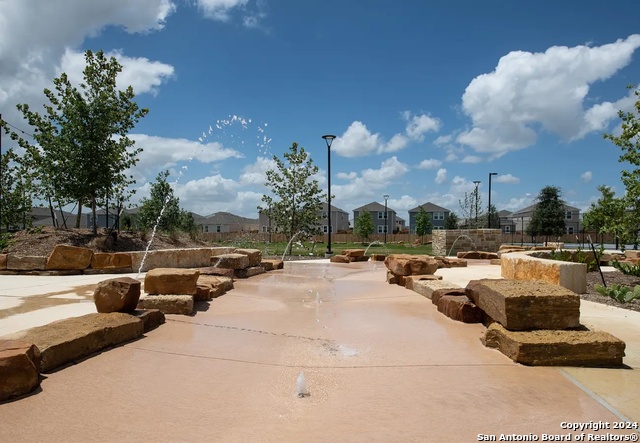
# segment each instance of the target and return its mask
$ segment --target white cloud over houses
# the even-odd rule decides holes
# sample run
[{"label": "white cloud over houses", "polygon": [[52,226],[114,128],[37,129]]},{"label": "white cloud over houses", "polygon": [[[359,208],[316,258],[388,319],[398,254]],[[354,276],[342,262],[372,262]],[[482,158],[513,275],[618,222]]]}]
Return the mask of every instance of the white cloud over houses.
[{"label": "white cloud over houses", "polygon": [[500,174],[491,179],[494,182],[506,184],[516,184],[520,182],[520,178],[516,177],[509,173],[510,174]]},{"label": "white cloud over houses", "polygon": [[582,173],[580,177],[583,182],[587,183],[591,182],[593,175],[591,171],[584,171],[586,172]]},{"label": "white cloud over houses", "polygon": [[441,168],[437,171],[435,180],[434,180],[436,184],[442,184],[446,182],[447,176],[447,171],[445,168]]},{"label": "white cloud over houses", "polygon": [[375,169],[371,168],[364,169],[352,179],[350,183],[342,185],[332,185],[331,191],[335,196],[335,202],[337,206],[344,205],[349,208],[358,206],[354,202],[358,201],[368,203],[367,199],[374,198],[380,198],[381,192],[388,188],[395,181],[402,177],[409,171],[409,167],[394,156],[382,162],[379,168]]},{"label": "white cloud over houses", "polygon": [[556,134],[565,140],[575,140],[591,132],[604,129],[616,115],[618,109],[627,109],[634,102],[627,96],[613,103],[601,102],[585,108],[585,102],[592,84],[609,78],[629,63],[633,54],[640,45],[640,35],[632,35],[612,43],[594,47],[583,45],[572,47],[554,46],[541,53],[513,51],[501,58],[493,72],[480,75],[471,81],[462,97],[462,111],[472,119],[472,128],[458,135],[457,141],[479,152],[498,158],[508,152],[526,148],[537,141],[537,128]]}]

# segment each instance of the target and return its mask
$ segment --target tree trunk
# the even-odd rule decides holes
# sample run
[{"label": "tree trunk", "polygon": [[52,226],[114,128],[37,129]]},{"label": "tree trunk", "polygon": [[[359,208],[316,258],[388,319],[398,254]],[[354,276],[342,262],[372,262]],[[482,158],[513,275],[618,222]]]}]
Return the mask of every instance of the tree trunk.
[{"label": "tree trunk", "polygon": [[52,224],[54,228],[57,228],[57,224],[55,214],[53,207],[53,206],[50,195],[49,197],[48,195],[48,199],[50,211],[52,219]]},{"label": "tree trunk", "polygon": [[83,204],[83,200],[79,198],[78,203],[78,208],[76,221],[75,226],[76,230],[80,228],[82,213]]},{"label": "tree trunk", "polygon": [[62,220],[64,229],[68,229],[66,223],[66,219],[64,215],[63,210],[59,199],[58,202],[58,207],[60,211],[60,213]]},{"label": "tree trunk", "polygon": [[93,219],[92,228],[92,234],[97,237],[97,226],[96,205],[96,200],[95,193],[92,193],[91,198],[91,207]]}]

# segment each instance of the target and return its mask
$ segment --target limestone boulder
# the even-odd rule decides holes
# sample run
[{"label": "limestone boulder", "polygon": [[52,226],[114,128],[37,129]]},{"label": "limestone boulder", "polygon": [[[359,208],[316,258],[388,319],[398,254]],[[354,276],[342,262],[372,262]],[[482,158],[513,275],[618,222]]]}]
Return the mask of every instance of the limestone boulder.
[{"label": "limestone boulder", "polygon": [[166,314],[191,315],[194,310],[194,296],[190,295],[147,295],[140,298],[138,305],[138,309],[156,309]]},{"label": "limestone boulder", "polygon": [[252,267],[259,266],[262,260],[262,252],[258,249],[236,249],[234,253],[248,256],[248,267]]},{"label": "limestone boulder", "polygon": [[480,323],[483,321],[484,315],[483,311],[465,296],[451,295],[444,295],[438,299],[437,306],[437,310],[453,320],[465,323]]},{"label": "limestone boulder", "polygon": [[388,269],[396,275],[404,276],[413,275],[417,275],[434,274],[438,267],[438,262],[430,256],[424,255],[392,254],[385,258],[384,262]]},{"label": "limestone boulder", "polygon": [[625,342],[608,333],[586,329],[578,330],[546,330],[524,331],[510,331],[497,323],[490,324],[482,341],[485,346],[497,349],[515,362],[527,365],[542,366],[622,367],[625,352]]},{"label": "limestone boulder", "polygon": [[44,269],[51,270],[83,270],[89,267],[91,263],[93,253],[91,249],[66,245],[56,245],[54,249],[49,256]]},{"label": "limestone boulder", "polygon": [[366,250],[362,249],[346,249],[341,252],[341,255],[344,255],[348,257],[363,257]]},{"label": "limestone boulder", "polygon": [[94,253],[91,260],[91,268],[96,269],[104,269],[109,270],[126,268],[131,269],[133,264],[131,255],[128,253]]},{"label": "limestone boulder", "polygon": [[392,272],[388,270],[386,274],[386,279],[387,283],[392,284],[398,284],[398,279],[396,275]]},{"label": "limestone boulder", "polygon": [[147,272],[145,278],[144,289],[147,294],[157,294],[192,295],[196,294],[196,286],[199,275],[199,271],[191,269],[165,268],[157,268]]},{"label": "limestone boulder", "polygon": [[429,299],[432,299],[433,293],[437,290],[449,290],[462,289],[459,285],[447,281],[441,280],[421,280],[419,281],[414,281],[413,286],[413,291]]},{"label": "limestone boulder", "polygon": [[497,253],[481,251],[469,251],[465,252],[457,252],[457,258],[468,259],[480,259],[485,260],[498,259],[499,257]]},{"label": "limestone boulder", "polygon": [[270,271],[274,270],[283,269],[283,261],[279,259],[263,259],[260,264],[265,270],[266,271]]},{"label": "limestone boulder", "polygon": [[575,293],[563,287],[539,281],[517,281],[501,279],[482,279],[470,281],[466,288],[466,292],[469,298],[492,318],[508,329],[514,331],[538,329],[565,329],[578,327],[580,314],[580,297]]},{"label": "limestone boulder", "polygon": [[234,277],[239,278],[247,278],[259,275],[265,272],[265,269],[261,266],[252,266],[242,269],[238,269],[234,270]]},{"label": "limestone boulder", "polygon": [[0,271],[2,270],[6,270],[7,266],[7,254],[0,254]]},{"label": "limestone boulder", "polygon": [[411,290],[415,289],[414,288],[414,283],[418,281],[427,280],[442,280],[442,276],[436,275],[414,275],[410,276],[407,276],[404,278],[405,288]]},{"label": "limestone boulder", "polygon": [[350,263],[349,257],[345,255],[334,255],[330,257],[330,262],[333,263]]},{"label": "limestone boulder", "polygon": [[143,322],[135,316],[123,313],[93,313],[82,316],[63,319],[46,325],[33,328],[13,334],[9,338],[21,340],[35,345],[41,351],[41,372],[50,372],[68,363],[81,359],[106,348],[140,337],[143,333]]},{"label": "limestone boulder", "polygon": [[198,278],[197,285],[197,292],[193,299],[196,301],[208,301],[223,295],[226,291],[226,283],[221,280],[221,278],[214,276],[202,275]]},{"label": "limestone boulder", "polygon": [[130,313],[140,319],[143,323],[143,329],[145,333],[156,328],[165,323],[165,317],[164,313],[156,309],[138,309]]},{"label": "limestone boulder", "polygon": [[387,256],[384,254],[371,254],[370,259],[372,261],[383,261],[385,260]]},{"label": "limestone boulder", "polygon": [[132,312],[136,309],[141,293],[141,282],[135,279],[128,277],[122,277],[102,281],[96,285],[93,296],[98,313],[123,312]]},{"label": "limestone boulder", "polygon": [[47,262],[47,257],[35,256],[24,256],[13,254],[8,254],[7,258],[6,269],[10,271],[21,271],[44,270]]},{"label": "limestone boulder", "polygon": [[199,271],[200,275],[207,275],[222,276],[226,277],[233,278],[234,273],[233,269],[224,268],[209,266],[211,267],[205,267],[195,268]]},{"label": "limestone boulder", "polygon": [[437,306],[439,300],[444,296],[463,296],[467,298],[466,294],[466,290],[464,288],[454,289],[448,289],[437,289],[432,292],[431,296],[431,300],[433,304]]},{"label": "limestone boulder", "polygon": [[0,340],[0,401],[6,400],[30,393],[40,385],[39,369],[40,365],[40,352],[34,344],[16,340]]},{"label": "limestone boulder", "polygon": [[211,257],[211,265],[215,267],[231,269],[236,270],[240,269],[244,269],[250,266],[249,262],[249,258],[247,255],[234,253],[230,253]]}]

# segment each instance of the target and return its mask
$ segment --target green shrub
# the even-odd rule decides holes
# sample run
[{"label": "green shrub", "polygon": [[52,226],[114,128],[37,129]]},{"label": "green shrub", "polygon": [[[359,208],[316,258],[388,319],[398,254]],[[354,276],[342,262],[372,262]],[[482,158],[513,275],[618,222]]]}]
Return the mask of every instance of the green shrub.
[{"label": "green shrub", "polygon": [[615,260],[611,265],[626,275],[630,275],[640,277],[640,266],[636,264],[637,265],[632,265],[628,263]]},{"label": "green shrub", "polygon": [[4,233],[0,234],[0,251],[1,251],[9,247],[12,243],[12,234],[10,233]]},{"label": "green shrub", "polygon": [[595,286],[596,291],[601,294],[609,297],[614,299],[620,303],[626,303],[636,299],[640,299],[640,285],[636,286],[633,290],[631,288],[621,285],[617,284],[613,284],[609,287],[605,287],[600,285]]},{"label": "green shrub", "polygon": [[549,258],[554,260],[570,262],[577,263],[583,263],[587,265],[587,271],[593,271],[597,268],[596,263],[591,256],[587,255],[579,246],[576,251],[564,250],[555,250],[550,252]]}]

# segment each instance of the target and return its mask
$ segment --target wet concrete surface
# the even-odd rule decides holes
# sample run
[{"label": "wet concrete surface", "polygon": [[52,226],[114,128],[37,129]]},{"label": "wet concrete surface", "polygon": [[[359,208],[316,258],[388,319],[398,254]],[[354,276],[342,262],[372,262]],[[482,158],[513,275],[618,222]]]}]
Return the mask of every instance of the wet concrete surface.
[{"label": "wet concrete surface", "polygon": [[[385,284],[385,267],[369,263],[335,264],[287,263],[285,269],[235,282],[235,289],[205,305],[192,317],[169,315],[166,323],[141,339],[107,351],[46,376],[38,393],[0,406],[0,441],[83,441],[343,442],[430,442],[479,441],[478,435],[533,434],[542,440],[542,434],[568,435],[561,422],[619,422],[621,413],[592,390],[580,387],[579,376],[613,380],[617,370],[591,370],[569,377],[563,368],[525,367],[480,344],[484,326],[456,323],[440,314],[430,300],[398,286]],[[295,382],[300,371],[304,372],[311,396],[298,399]],[[591,433],[629,434],[634,431],[610,429]]]}]

